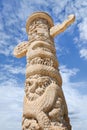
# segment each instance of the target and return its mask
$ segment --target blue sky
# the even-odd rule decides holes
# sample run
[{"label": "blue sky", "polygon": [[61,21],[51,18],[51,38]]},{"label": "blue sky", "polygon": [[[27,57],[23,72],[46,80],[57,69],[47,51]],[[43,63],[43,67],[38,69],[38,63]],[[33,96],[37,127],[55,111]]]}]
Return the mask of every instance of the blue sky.
[{"label": "blue sky", "polygon": [[73,129],[74,130],[86,130],[87,128],[87,0],[60,0],[25,0],[0,0],[0,129],[5,130],[21,130],[21,122],[23,105],[24,87],[25,76],[26,58],[24,57],[20,59],[15,58],[13,55],[13,50],[15,46],[19,43],[28,39],[27,36],[26,29],[25,27],[27,18],[34,12],[37,11],[44,11],[48,13],[53,18],[54,22],[54,24],[60,23],[66,19],[69,14],[75,14],[76,18],[76,20],[66,31],[55,37],[55,41],[56,51],[57,57],[60,64],[60,70],[63,80],[63,88],[67,103],[69,111],[69,115]]}]

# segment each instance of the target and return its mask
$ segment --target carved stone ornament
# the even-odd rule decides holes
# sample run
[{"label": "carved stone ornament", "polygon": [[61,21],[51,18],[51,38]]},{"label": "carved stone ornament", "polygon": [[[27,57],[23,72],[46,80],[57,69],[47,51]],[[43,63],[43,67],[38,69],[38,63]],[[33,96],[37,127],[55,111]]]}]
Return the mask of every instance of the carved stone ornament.
[{"label": "carved stone ornament", "polygon": [[71,126],[69,120],[67,107],[64,95],[62,89],[62,80],[58,69],[59,65],[58,61],[56,57],[56,52],[53,37],[64,31],[70,24],[74,22],[75,18],[75,16],[74,15],[70,15],[67,20],[65,20],[62,24],[54,26],[53,21],[50,16],[46,13],[42,12],[37,12],[33,14],[32,14],[27,21],[26,25],[26,29],[28,36],[28,41],[23,42],[17,45],[14,50],[14,55],[18,58],[22,58],[20,57],[26,56],[27,63],[26,68],[26,72],[25,91],[24,102],[23,111],[22,130],[71,130]]}]

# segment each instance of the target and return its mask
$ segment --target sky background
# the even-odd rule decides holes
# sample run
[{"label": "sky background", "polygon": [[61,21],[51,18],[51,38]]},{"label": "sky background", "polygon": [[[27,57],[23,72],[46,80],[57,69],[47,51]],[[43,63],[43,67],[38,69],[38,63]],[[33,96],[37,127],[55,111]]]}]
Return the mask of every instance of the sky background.
[{"label": "sky background", "polygon": [[67,103],[69,111],[69,115],[71,123],[73,130],[87,130],[87,0],[32,0],[0,0],[0,129],[3,130],[21,130],[22,111],[23,107],[24,86],[25,78],[26,57],[25,57],[18,59],[13,56],[13,50],[17,44],[23,41],[28,40],[25,25],[26,27],[26,21],[27,19],[33,12],[38,11],[44,11],[48,13],[53,19],[55,24],[63,22],[67,17],[68,15],[73,14],[77,17],[75,21],[66,31],[55,37],[55,41],[56,51],[57,57],[60,64],[60,71],[62,76],[63,82],[63,88]]}]

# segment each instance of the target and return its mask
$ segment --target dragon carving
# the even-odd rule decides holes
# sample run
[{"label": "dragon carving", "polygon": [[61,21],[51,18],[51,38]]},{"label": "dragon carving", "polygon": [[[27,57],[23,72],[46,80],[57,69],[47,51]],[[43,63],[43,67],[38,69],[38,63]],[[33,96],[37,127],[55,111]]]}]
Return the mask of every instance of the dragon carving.
[{"label": "dragon carving", "polygon": [[71,130],[71,127],[68,116],[68,112],[66,103],[64,95],[62,89],[62,79],[60,75],[58,67],[59,67],[58,61],[56,57],[56,51],[55,49],[53,37],[62,32],[73,22],[74,22],[75,17],[72,15],[68,17],[70,18],[62,23],[62,24],[54,26],[51,17],[47,14],[43,12],[38,12],[36,13],[35,13],[31,16],[29,18],[26,25],[26,30],[28,34],[29,38],[29,41],[26,41],[21,43],[15,47],[14,51],[14,55],[18,58],[20,58],[26,55],[27,64],[26,67],[26,74],[25,89],[24,104],[23,111],[22,130]]}]

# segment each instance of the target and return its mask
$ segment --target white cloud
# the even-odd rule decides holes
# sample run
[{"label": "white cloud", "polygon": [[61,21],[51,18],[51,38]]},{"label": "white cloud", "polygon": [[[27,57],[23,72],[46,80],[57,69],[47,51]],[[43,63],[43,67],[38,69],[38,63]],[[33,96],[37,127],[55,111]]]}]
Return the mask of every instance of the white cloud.
[{"label": "white cloud", "polygon": [[80,55],[81,58],[85,58],[87,60],[86,55],[86,53],[84,57],[83,54],[80,53],[83,53],[83,50],[86,50],[87,46],[87,10],[86,12],[87,8],[87,1],[86,0],[82,1],[83,0],[78,1],[80,0],[76,0],[68,3],[71,3],[68,5],[67,6],[65,10],[66,14],[70,13],[74,13],[76,17],[75,26],[76,24],[75,28],[78,28],[78,32],[79,34],[77,35],[80,35],[76,37],[74,43],[76,41],[77,44],[75,45],[78,47]]},{"label": "white cloud", "polygon": [[87,43],[87,18],[85,17],[81,20],[83,21],[79,23],[78,26],[80,34],[80,38],[82,41],[86,41]]},{"label": "white cloud", "polygon": [[[6,56],[10,55],[12,53],[14,45],[12,45],[12,42],[11,45],[9,40],[11,39],[11,35],[8,35],[7,32],[4,31],[4,29],[3,27],[0,31],[0,54],[4,54]],[[4,25],[3,24],[3,26],[4,26]],[[9,42],[8,43],[8,41],[9,41]]]},{"label": "white cloud", "polygon": [[71,69],[68,69],[65,65],[61,65],[63,66],[60,66],[61,74],[62,75],[64,84],[70,82],[70,77],[74,76],[75,75],[76,75],[79,70],[80,69],[75,68]]},{"label": "white cloud", "polygon": [[1,65],[2,70],[10,72],[12,74],[25,74],[25,67],[21,66],[22,65],[16,66],[5,64],[6,65]]},{"label": "white cloud", "polygon": [[24,68],[15,66],[17,67],[15,67],[10,65],[5,64],[7,65],[5,65],[1,64],[0,79],[0,119],[1,117],[0,124],[0,129],[7,130],[12,130],[17,129],[21,130],[22,113],[23,105],[24,88],[24,82],[21,80],[25,80],[14,76],[14,74],[24,74]]},{"label": "white cloud", "polygon": [[[63,80],[63,89],[66,99],[67,105],[68,103],[68,108],[70,115],[69,114],[70,118],[71,124],[73,128],[73,130],[79,130],[77,129],[84,130],[82,129],[86,130],[87,126],[86,123],[87,125],[87,114],[86,109],[87,111],[87,95],[84,95],[79,92],[77,88],[79,87],[80,90],[81,87],[85,87],[83,86],[87,87],[87,82],[73,82],[69,79],[72,79],[70,78],[77,74],[78,70],[79,69],[72,68],[74,69],[69,69],[65,66],[61,66],[60,68]],[[83,125],[85,121],[85,125],[83,127],[82,123]]]},{"label": "white cloud", "polygon": [[15,80],[14,82],[10,81],[7,82],[9,82],[8,84],[6,83],[0,85],[0,119],[1,117],[0,124],[0,129],[7,130],[17,129],[21,130],[21,124],[22,116],[23,102],[23,98],[24,92],[23,94],[23,90],[22,86],[21,88],[16,86],[15,84]]},{"label": "white cloud", "polygon": [[[13,69],[11,66],[7,66],[7,64],[4,69],[4,67],[3,65],[4,70],[1,69],[0,76],[0,119],[1,117],[0,124],[0,129],[7,130],[12,130],[17,129],[21,130],[22,113],[23,108],[23,104],[24,88],[24,84],[22,80],[21,82],[19,78],[18,80],[18,78],[14,76],[16,68],[14,66],[14,72]],[[5,71],[8,70],[7,72]],[[21,73],[20,71],[19,73]]]},{"label": "white cloud", "polygon": [[80,52],[80,57],[85,59],[86,61],[87,59],[87,49],[81,49]]},{"label": "white cloud", "polygon": [[13,46],[11,45],[8,46],[7,44],[6,46],[1,42],[2,45],[0,47],[0,54],[2,54],[6,56],[7,56],[13,55],[14,44]]}]

